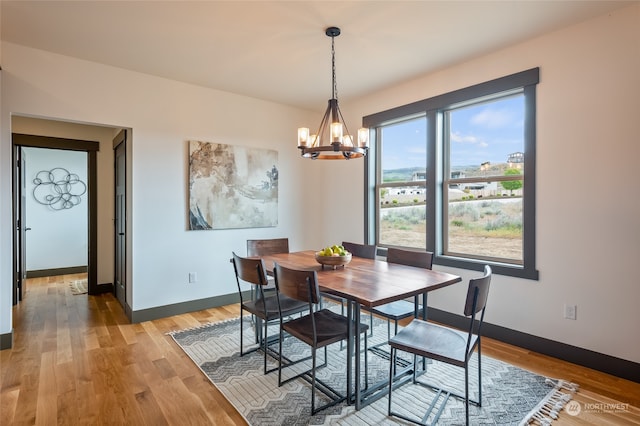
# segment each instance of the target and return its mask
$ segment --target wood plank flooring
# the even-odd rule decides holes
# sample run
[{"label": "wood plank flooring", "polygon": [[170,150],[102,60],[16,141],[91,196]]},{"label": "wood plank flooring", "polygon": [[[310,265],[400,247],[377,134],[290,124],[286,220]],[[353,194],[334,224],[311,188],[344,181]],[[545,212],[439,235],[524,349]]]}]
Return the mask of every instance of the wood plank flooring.
[{"label": "wood plank flooring", "polygon": [[[26,299],[14,308],[14,348],[0,351],[0,425],[245,425],[244,420],[166,333],[170,331],[187,328],[235,317],[239,314],[238,306],[234,305],[195,312],[138,324],[129,324],[121,306],[111,294],[92,296],[71,294],[68,283],[81,275],[29,279]],[[639,425],[640,418],[640,384],[632,382],[485,338],[482,351],[486,354],[545,376],[563,378],[582,385],[574,399],[581,404],[582,410],[576,417],[563,412],[555,425]]]}]

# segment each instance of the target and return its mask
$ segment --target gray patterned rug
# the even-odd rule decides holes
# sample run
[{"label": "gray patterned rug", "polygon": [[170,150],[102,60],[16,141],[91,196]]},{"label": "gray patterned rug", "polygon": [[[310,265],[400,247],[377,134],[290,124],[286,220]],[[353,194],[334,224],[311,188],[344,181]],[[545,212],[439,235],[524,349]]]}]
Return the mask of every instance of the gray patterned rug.
[{"label": "gray patterned rug", "polygon": [[[239,318],[233,320],[207,325],[198,328],[169,333],[176,342],[245,418],[250,425],[380,425],[409,423],[387,416],[388,400],[386,396],[358,411],[352,406],[343,403],[310,416],[311,388],[306,381],[298,378],[278,388],[278,372],[263,375],[263,353],[258,351],[239,357]],[[559,415],[562,408],[570,399],[578,386],[561,380],[551,380],[483,355],[482,360],[482,408],[470,405],[471,425],[488,425],[549,424]],[[393,393],[394,410],[423,415],[434,394],[429,390],[413,384],[406,384]],[[341,389],[346,389],[346,351],[340,349],[340,343],[329,346],[328,366],[319,370],[317,376]],[[464,393],[464,380],[463,369],[432,361],[428,366],[428,382]],[[439,420],[438,425],[464,425],[464,402],[450,397]],[[388,377],[389,361],[369,351],[368,379],[371,383]],[[286,339],[283,353],[293,359],[310,354],[308,347],[290,336]],[[375,318],[374,323],[374,336],[369,338],[369,345],[386,340],[387,336],[386,322]],[[477,399],[477,372],[475,364],[470,371],[470,398]],[[253,330],[249,320],[245,319],[245,344],[249,346]],[[317,405],[324,403],[322,393],[316,392]],[[277,362],[269,357],[268,367],[277,367]],[[283,370],[283,377],[292,376],[292,371]],[[277,334],[275,328],[270,334]]]}]

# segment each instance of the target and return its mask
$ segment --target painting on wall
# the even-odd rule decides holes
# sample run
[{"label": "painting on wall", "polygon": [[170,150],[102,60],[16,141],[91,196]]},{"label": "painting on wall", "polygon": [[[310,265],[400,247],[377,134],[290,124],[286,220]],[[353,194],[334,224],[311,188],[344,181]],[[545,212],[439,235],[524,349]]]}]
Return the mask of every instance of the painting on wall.
[{"label": "painting on wall", "polygon": [[240,228],[272,227],[278,224],[278,174],[277,151],[232,145],[190,140],[189,145],[189,221],[191,230],[227,229]]}]

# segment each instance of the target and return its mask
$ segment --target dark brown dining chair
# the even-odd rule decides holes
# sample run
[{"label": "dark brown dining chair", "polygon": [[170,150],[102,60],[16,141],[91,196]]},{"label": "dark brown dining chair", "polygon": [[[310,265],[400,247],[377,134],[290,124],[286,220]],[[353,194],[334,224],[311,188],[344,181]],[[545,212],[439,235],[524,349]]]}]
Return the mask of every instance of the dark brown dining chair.
[{"label": "dark brown dining chair", "polygon": [[[324,347],[324,361],[321,366],[327,366],[327,346],[348,339],[349,335],[349,327],[355,327],[346,317],[328,309],[320,307],[321,297],[318,284],[316,271],[290,269],[277,264],[273,265],[280,310],[279,368],[278,379],[279,386],[297,378],[301,377],[310,383],[312,388],[311,407],[312,416],[319,411],[344,401],[349,393],[349,388],[343,393],[316,377],[317,361],[316,351]],[[312,368],[282,381],[282,369],[290,364],[284,365],[283,342],[285,332],[311,347]],[[286,314],[283,301],[292,299],[307,304],[308,314],[285,320]],[[359,323],[357,330],[353,330],[358,339],[360,334],[364,334],[365,339],[364,346],[366,355],[367,345],[367,335],[368,325]],[[329,402],[317,408],[315,402],[316,388],[329,398]],[[365,355],[365,371],[367,371],[367,359]],[[346,375],[352,374],[349,370]]]},{"label": "dark brown dining chair", "polygon": [[[266,295],[263,289],[267,284],[264,261],[259,258],[244,258],[239,256],[234,253],[231,261],[234,267],[240,300],[240,355],[242,356],[261,348],[264,352],[264,373],[266,374],[277,369],[277,366],[267,371],[267,353],[276,359],[280,357],[269,348],[268,324],[278,320],[281,314],[288,315],[306,312],[309,306],[305,303],[284,297],[279,300],[276,294]],[[256,323],[255,343],[257,347],[247,351],[243,350],[243,324],[244,310],[261,320]],[[250,283],[252,290],[248,295],[242,291],[241,282]],[[264,325],[264,331],[260,326]]]},{"label": "dark brown dining chair", "polygon": [[342,246],[344,247],[346,251],[350,252],[354,256],[371,259],[375,259],[376,253],[376,246],[374,245],[362,244],[350,242],[342,242]]},{"label": "dark brown dining chair", "polygon": [[[423,313],[423,306],[418,304],[418,296],[415,296],[414,301],[402,300],[396,301],[370,309],[370,313],[387,319],[388,338],[391,338],[390,327],[391,320],[394,322],[394,334],[398,333],[398,324],[400,320],[411,317],[417,317]],[[411,250],[394,248],[388,248],[386,262],[406,265],[421,268],[432,269],[433,253],[426,251]]]},{"label": "dark brown dining chair", "polygon": [[[434,385],[428,385],[423,381],[418,379],[416,357],[420,356],[464,368],[465,384],[464,395],[440,388],[422,419],[427,419],[436,405],[441,407],[430,424],[437,424],[439,416],[451,395],[463,399],[465,404],[466,425],[469,425],[469,402],[481,407],[482,395],[481,372],[481,334],[492,273],[490,266],[485,265],[483,277],[470,280],[467,293],[463,313],[469,320],[467,332],[450,327],[415,319],[406,327],[398,332],[389,342],[391,348],[388,401],[388,416],[395,416],[413,423],[424,424],[420,417],[413,419],[392,410],[392,395],[394,388],[394,381],[405,379],[404,374],[412,374],[412,383],[418,385],[433,389]],[[469,363],[476,348],[478,360],[478,400],[469,400]],[[413,354],[413,368],[412,373],[404,372],[395,377],[395,366],[398,350]],[[444,398],[440,404],[436,404],[440,398]],[[403,386],[400,381],[395,387]],[[428,375],[427,371],[422,370],[424,375]]]},{"label": "dark brown dining chair", "polygon": [[[375,259],[376,253],[376,246],[372,245],[349,242],[343,241],[342,246],[353,256],[370,259]],[[345,301],[341,298],[335,296],[329,295],[323,295],[327,298],[334,300],[341,304],[341,312],[344,316],[344,305]],[[373,326],[373,322],[370,322],[371,326]],[[341,342],[341,349],[343,347]]]},{"label": "dark brown dining chair", "polygon": [[276,238],[272,239],[251,239],[247,240],[247,257],[260,257],[273,254],[285,253],[289,253],[289,242],[288,238]]},{"label": "dark brown dining chair", "polygon": [[[269,255],[284,253],[289,253],[289,240],[286,236],[282,238],[264,239],[248,239],[246,243],[247,247],[247,257],[261,257]],[[268,283],[264,290],[271,291],[275,291],[275,289],[272,274],[269,270],[267,271]]]}]

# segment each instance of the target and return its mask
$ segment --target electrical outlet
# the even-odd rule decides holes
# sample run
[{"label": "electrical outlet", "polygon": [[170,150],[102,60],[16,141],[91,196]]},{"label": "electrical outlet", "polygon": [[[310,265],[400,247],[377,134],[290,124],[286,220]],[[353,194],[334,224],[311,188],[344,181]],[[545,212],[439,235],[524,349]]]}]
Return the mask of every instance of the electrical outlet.
[{"label": "electrical outlet", "polygon": [[564,304],[564,318],[567,319],[576,320],[577,318],[577,305]]},{"label": "electrical outlet", "polygon": [[195,272],[190,272],[189,275],[189,283],[196,283],[197,281],[197,273]]}]

